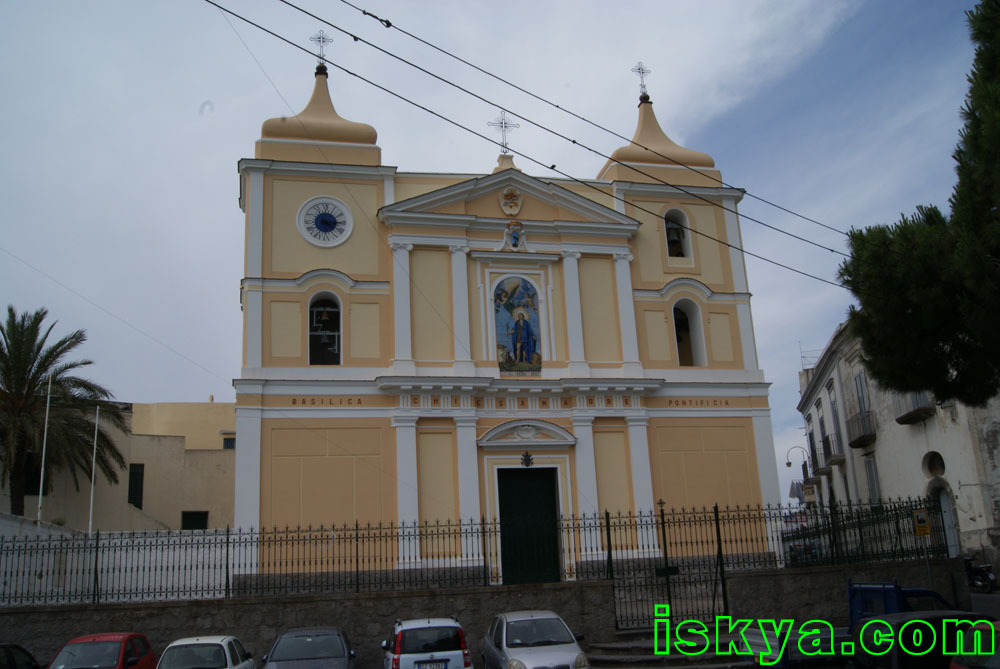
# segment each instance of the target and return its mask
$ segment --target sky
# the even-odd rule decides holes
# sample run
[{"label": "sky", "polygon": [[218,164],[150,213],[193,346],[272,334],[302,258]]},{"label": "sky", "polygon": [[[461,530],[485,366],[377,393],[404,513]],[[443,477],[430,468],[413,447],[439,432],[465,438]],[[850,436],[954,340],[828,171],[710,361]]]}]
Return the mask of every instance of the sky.
[{"label": "sky", "polygon": [[[264,119],[300,112],[312,90],[315,58],[199,0],[71,2],[0,2],[0,151],[0,302],[25,312],[47,307],[57,337],[82,327],[88,334],[80,356],[95,361],[86,374],[128,402],[232,401],[241,362],[240,280],[243,275],[244,220],[238,206],[237,159],[251,156]],[[651,71],[645,80],[661,126],[674,141],[713,156],[725,182],[837,229],[892,223],[921,203],[945,209],[956,178],[952,161],[973,54],[964,14],[968,0],[895,2],[750,0],[605,3],[593,1],[507,2],[351,0],[354,5],[628,138],[635,130],[638,78],[629,70],[640,60]],[[481,102],[366,46],[276,0],[225,0],[220,3],[306,48],[320,27],[335,39],[326,54],[333,62],[489,137],[500,103],[520,117],[510,147],[579,178],[594,178],[605,160],[527,123],[529,118],[609,155],[623,141],[528,97],[364,16],[342,0],[303,1],[298,6],[492,101]],[[758,358],[767,379],[782,497],[798,468],[783,467],[790,447],[804,445],[797,380],[803,360],[824,347],[853,300],[847,290],[747,257]],[[332,67],[330,92],[341,116],[375,126],[384,164],[406,171],[488,173],[495,166],[498,147]],[[847,248],[846,237],[747,197],[739,204],[745,249],[833,282]],[[817,248],[765,228],[745,217],[755,218],[834,250]],[[519,156],[517,166],[537,177],[559,176]]]}]

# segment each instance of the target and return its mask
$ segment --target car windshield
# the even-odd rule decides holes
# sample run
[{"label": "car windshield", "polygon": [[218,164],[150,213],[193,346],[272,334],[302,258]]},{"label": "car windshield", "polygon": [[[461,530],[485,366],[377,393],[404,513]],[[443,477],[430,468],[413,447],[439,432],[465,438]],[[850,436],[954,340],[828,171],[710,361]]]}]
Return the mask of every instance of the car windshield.
[{"label": "car windshield", "polygon": [[508,622],[506,630],[507,647],[520,647],[565,644],[576,642],[574,638],[567,627],[560,618],[543,618]]},{"label": "car windshield", "polygon": [[336,634],[317,634],[311,635],[284,636],[278,640],[268,658],[269,662],[278,661],[301,660],[344,657],[346,654],[343,642],[340,636]]},{"label": "car windshield", "polygon": [[173,645],[164,652],[158,664],[156,669],[223,669],[228,666],[223,646],[216,643]]},{"label": "car windshield", "polygon": [[462,650],[462,643],[458,628],[453,626],[447,627],[436,627],[407,629],[402,631],[401,646],[401,653],[405,654],[418,653],[445,652]]},{"label": "car windshield", "polygon": [[72,669],[102,667],[117,667],[121,646],[121,641],[95,641],[67,644],[51,662],[51,669]]}]

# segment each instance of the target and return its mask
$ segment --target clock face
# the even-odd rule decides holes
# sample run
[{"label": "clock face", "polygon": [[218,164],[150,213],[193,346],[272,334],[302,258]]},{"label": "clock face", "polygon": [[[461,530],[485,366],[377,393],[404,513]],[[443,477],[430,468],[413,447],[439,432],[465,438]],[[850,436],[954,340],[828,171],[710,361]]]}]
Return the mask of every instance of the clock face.
[{"label": "clock face", "polygon": [[310,200],[301,207],[298,218],[298,227],[306,240],[318,246],[329,247],[335,246],[346,240],[352,230],[353,222],[350,212],[341,202],[332,198],[324,197],[318,197]]}]

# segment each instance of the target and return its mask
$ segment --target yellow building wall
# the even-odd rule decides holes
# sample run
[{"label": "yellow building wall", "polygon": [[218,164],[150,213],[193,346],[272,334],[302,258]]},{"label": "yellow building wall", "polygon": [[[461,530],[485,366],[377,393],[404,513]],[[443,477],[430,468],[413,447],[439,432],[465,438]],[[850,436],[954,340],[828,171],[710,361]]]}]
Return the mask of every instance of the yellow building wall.
[{"label": "yellow building wall", "polygon": [[630,472],[631,468],[627,442],[624,428],[594,428],[595,463],[597,472],[598,506],[600,511],[609,511],[613,514],[633,511],[633,492]]},{"label": "yellow building wall", "polygon": [[593,363],[622,361],[619,321],[616,294],[616,285],[613,265],[610,259],[602,257],[584,257],[579,260],[580,292],[584,345],[586,360]]},{"label": "yellow building wall", "polygon": [[416,249],[410,253],[410,275],[411,279],[410,298],[412,333],[412,353],[416,361],[450,361],[454,359],[453,350],[452,302],[451,289],[450,255],[447,249]]},{"label": "yellow building wall", "polygon": [[305,315],[299,301],[282,301],[274,299],[270,302],[269,316],[271,325],[270,352],[272,357],[299,357],[303,355],[302,343],[305,320]]},{"label": "yellow building wall", "polygon": [[380,331],[380,313],[379,304],[351,302],[348,319],[351,355],[355,358],[379,358],[381,353],[380,348],[380,339],[378,335]]},{"label": "yellow building wall", "polygon": [[235,432],[235,403],[227,403],[203,402],[201,403],[169,403],[133,404],[132,425],[132,433],[144,435],[180,436],[185,438],[185,450],[221,450],[223,446],[223,436],[233,436]]},{"label": "yellow building wall", "polygon": [[666,314],[661,305],[651,307],[647,304],[637,303],[636,310],[639,317],[639,327],[636,329],[641,360],[644,366],[654,368],[663,368],[668,366],[673,358],[672,353],[671,341],[672,331],[667,320]]},{"label": "yellow building wall", "polygon": [[396,518],[396,472],[393,435],[388,420],[348,419],[267,419],[262,422],[261,525],[267,527],[326,526],[359,523],[395,522]]},{"label": "yellow building wall", "polygon": [[444,428],[420,428],[417,433],[417,467],[419,499],[419,520],[429,523],[451,521],[459,519],[458,482],[456,439],[454,429]]},{"label": "yellow building wall", "polygon": [[[355,279],[372,279],[378,277],[388,252],[386,243],[379,238],[376,214],[383,200],[383,183],[336,182],[314,179],[294,179],[265,176],[265,194],[270,194],[270,208],[265,202],[264,231],[264,267],[266,276],[295,278],[315,268],[336,268]],[[346,242],[331,248],[318,247],[306,241],[297,228],[297,212],[305,201],[318,196],[329,196],[341,200],[351,211],[354,223],[352,232]]]},{"label": "yellow building wall", "polygon": [[669,508],[686,508],[710,506],[717,502],[721,506],[755,504],[761,503],[751,418],[656,418],[649,421],[649,450],[654,499],[663,499]]}]

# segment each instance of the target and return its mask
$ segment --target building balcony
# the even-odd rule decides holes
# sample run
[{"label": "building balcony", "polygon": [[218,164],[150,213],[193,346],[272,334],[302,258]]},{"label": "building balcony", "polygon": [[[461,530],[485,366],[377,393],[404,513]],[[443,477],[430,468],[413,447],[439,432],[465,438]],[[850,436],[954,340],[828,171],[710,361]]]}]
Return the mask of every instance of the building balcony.
[{"label": "building balcony", "polygon": [[821,480],[819,476],[814,473],[810,476],[808,463],[803,460],[802,465],[803,485],[819,485]]},{"label": "building balcony", "polygon": [[936,407],[933,395],[926,391],[906,393],[893,393],[893,402],[895,421],[899,424],[911,424],[920,422],[935,414]]},{"label": "building balcony", "polygon": [[832,434],[824,436],[822,440],[822,446],[825,464],[834,465],[842,464],[845,460],[841,439],[839,431]]},{"label": "building balcony", "polygon": [[874,442],[876,438],[876,432],[874,414],[869,411],[862,411],[853,415],[847,420],[848,444],[851,448],[862,448]]}]

